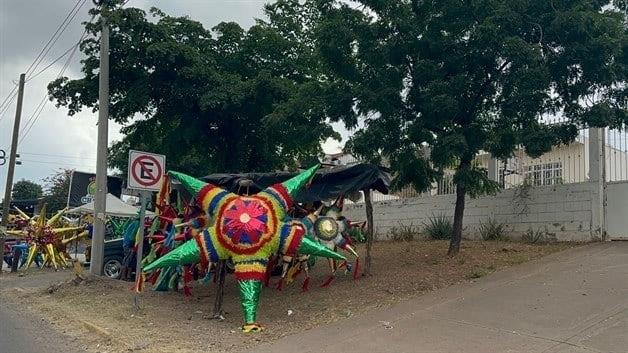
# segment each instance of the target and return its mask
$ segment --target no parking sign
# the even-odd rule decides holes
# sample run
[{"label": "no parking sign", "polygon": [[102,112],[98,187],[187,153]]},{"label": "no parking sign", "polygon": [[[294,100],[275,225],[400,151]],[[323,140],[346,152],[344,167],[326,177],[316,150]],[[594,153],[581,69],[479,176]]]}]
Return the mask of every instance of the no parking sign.
[{"label": "no parking sign", "polygon": [[129,153],[128,176],[128,188],[133,189],[153,191],[159,191],[161,187],[165,173],[165,163],[166,159],[164,155],[155,154],[141,151],[130,150]]}]

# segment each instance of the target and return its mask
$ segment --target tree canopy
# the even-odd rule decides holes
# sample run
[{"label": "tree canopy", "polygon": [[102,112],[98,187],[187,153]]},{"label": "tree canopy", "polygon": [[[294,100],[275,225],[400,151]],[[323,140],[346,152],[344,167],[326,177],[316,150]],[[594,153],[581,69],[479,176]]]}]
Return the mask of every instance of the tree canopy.
[{"label": "tree canopy", "polygon": [[[555,145],[572,141],[582,127],[623,127],[627,119],[628,38],[627,5],[625,0],[354,0],[280,0],[265,7],[266,20],[259,20],[247,30],[234,23],[222,23],[210,30],[186,17],[172,17],[154,8],[148,14],[140,9],[115,7],[102,10],[111,28],[111,119],[124,124],[124,138],[111,147],[113,166],[125,171],[128,148],[167,154],[169,167],[197,175],[212,172],[260,171],[292,166],[321,152],[320,141],[337,136],[328,122],[342,120],[349,129],[359,128],[348,144],[355,155],[374,161],[386,157],[396,174],[395,186],[411,185],[418,191],[425,190],[448,169],[455,169],[456,203],[450,255],[459,252],[465,197],[497,191],[497,186],[473,160],[481,150],[503,160],[522,147],[530,156],[539,156]],[[85,24],[88,36],[80,46],[84,56],[81,79],[60,78],[49,85],[50,96],[60,106],[67,107],[71,115],[85,108],[98,109],[99,22]],[[541,123],[543,116],[564,116],[565,123],[550,125]]]},{"label": "tree canopy", "polygon": [[[338,116],[337,112],[329,111],[327,101],[334,100],[333,85],[322,71],[311,39],[312,23],[317,13],[313,4],[297,8],[298,0],[283,0],[264,7],[267,21],[259,20],[247,31],[235,23],[221,23],[210,30],[188,17],[172,17],[155,8],[148,13],[136,8],[113,8],[102,10],[110,27],[110,119],[126,125],[122,130],[125,137],[110,147],[112,165],[125,172],[129,148],[166,154],[169,168],[198,175],[214,172],[266,171],[296,165],[300,160],[321,154],[320,143],[330,137],[339,138],[327,121]],[[101,25],[99,21],[86,24],[88,36],[79,47],[86,57],[82,62],[82,78],[71,80],[64,77],[49,84],[49,94],[58,106],[67,107],[71,116],[85,108],[98,109],[99,37]],[[101,14],[101,9],[92,9],[91,14]]]},{"label": "tree canopy", "polygon": [[[622,127],[627,119],[628,40],[625,2],[595,0],[478,0],[470,1],[448,0],[358,0],[351,3],[317,0],[324,16],[316,35],[322,55],[334,75],[345,82],[355,100],[354,116],[344,122],[354,128],[360,118],[366,126],[357,132],[349,142],[353,153],[369,159],[388,158],[397,176],[397,186],[412,184],[419,191],[425,190],[447,168],[454,169],[457,198],[454,217],[454,234],[449,252],[454,254],[458,252],[461,237],[465,195],[494,191],[496,186],[473,162],[477,152],[487,151],[497,158],[509,158],[517,148],[523,147],[530,156],[539,156],[559,143],[568,143],[577,136],[578,127]],[[567,122],[557,125],[543,125],[539,119],[551,115],[562,115]]]},{"label": "tree canopy", "polygon": [[13,184],[12,192],[12,200],[30,200],[37,199],[43,196],[43,192],[42,188],[39,184],[23,179]]},{"label": "tree canopy", "polygon": [[68,196],[71,180],[72,170],[61,169],[44,179],[45,185],[45,194],[42,203],[47,204],[47,213],[55,213],[67,206]]}]

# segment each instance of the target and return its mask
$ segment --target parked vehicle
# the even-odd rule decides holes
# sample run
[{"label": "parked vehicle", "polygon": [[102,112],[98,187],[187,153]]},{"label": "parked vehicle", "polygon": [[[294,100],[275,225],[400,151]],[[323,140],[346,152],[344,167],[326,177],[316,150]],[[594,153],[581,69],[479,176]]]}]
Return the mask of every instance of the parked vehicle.
[{"label": "parked vehicle", "polygon": [[114,279],[119,279],[121,275],[122,271],[122,266],[124,257],[124,253],[122,244],[123,240],[121,237],[117,239],[109,240],[105,241],[104,250],[103,270],[103,274],[108,277]]}]

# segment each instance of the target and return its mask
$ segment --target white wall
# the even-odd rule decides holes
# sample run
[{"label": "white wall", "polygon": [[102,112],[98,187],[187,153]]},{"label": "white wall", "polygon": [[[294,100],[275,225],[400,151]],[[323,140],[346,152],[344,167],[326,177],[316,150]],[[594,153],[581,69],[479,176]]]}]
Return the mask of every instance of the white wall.
[{"label": "white wall", "polygon": [[[468,238],[478,238],[477,226],[491,217],[508,225],[509,235],[515,239],[530,229],[546,231],[547,235],[559,241],[586,241],[595,240],[597,236],[592,234],[592,211],[597,183],[586,182],[582,183],[535,187],[508,189],[494,196],[487,196],[475,199],[467,198],[464,221],[464,236]],[[455,195],[437,195],[387,201],[373,202],[376,239],[381,240],[389,239],[393,227],[412,226],[420,231],[431,216],[444,214],[453,218]],[[353,221],[366,220],[364,204],[345,205],[344,215]]]}]

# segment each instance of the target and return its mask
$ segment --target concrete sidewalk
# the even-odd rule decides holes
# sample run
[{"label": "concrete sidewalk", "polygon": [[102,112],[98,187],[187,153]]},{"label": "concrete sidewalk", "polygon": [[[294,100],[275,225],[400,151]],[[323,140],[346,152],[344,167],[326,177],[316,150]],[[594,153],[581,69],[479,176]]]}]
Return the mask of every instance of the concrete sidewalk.
[{"label": "concrete sidewalk", "polygon": [[628,242],[613,242],[585,246],[548,256],[543,259],[503,271],[479,280],[475,283],[454,286],[384,309],[284,338],[270,345],[258,347],[251,351],[256,353],[271,352],[277,353],[290,352],[396,352],[459,352],[472,353],[535,352],[558,353],[605,352],[628,353]]}]

